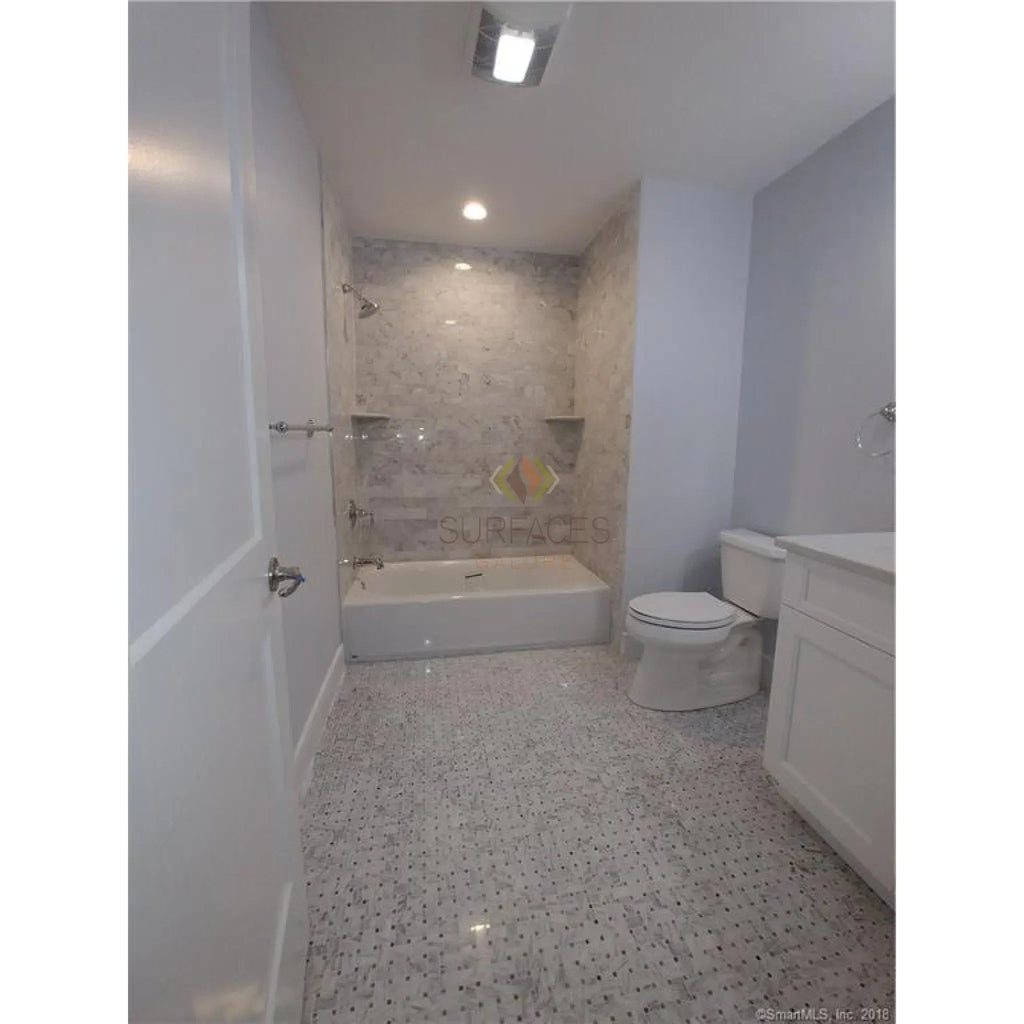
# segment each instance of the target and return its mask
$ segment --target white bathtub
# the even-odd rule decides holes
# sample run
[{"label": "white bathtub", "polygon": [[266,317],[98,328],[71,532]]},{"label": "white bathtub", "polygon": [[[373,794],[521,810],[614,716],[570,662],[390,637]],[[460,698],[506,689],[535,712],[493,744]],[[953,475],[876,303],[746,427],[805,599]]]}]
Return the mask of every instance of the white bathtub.
[{"label": "white bathtub", "polygon": [[608,586],[573,557],[569,554],[492,559],[406,562],[387,564],[382,570],[361,566],[341,606],[345,660],[366,661],[539,647],[573,646],[608,642],[610,627],[610,594]]}]

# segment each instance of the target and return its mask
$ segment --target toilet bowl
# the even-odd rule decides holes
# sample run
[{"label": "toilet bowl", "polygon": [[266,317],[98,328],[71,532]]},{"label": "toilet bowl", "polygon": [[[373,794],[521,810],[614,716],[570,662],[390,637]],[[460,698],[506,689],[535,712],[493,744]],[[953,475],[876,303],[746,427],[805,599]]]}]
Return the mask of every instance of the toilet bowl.
[{"label": "toilet bowl", "polygon": [[651,709],[671,711],[693,710],[735,702],[751,696],[759,689],[763,643],[759,622],[766,618],[777,618],[781,597],[781,577],[785,554],[770,537],[747,530],[730,530],[721,532],[723,592],[728,600],[722,600],[706,592],[658,592],[640,595],[630,600],[625,622],[626,632],[644,647],[628,697],[635,703]]}]

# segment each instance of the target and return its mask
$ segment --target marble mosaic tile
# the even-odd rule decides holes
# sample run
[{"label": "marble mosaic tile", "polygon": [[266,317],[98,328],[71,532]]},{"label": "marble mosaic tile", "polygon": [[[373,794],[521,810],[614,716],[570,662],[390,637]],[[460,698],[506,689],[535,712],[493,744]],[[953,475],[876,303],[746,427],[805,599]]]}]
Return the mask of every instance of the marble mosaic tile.
[{"label": "marble mosaic tile", "polygon": [[660,713],[634,706],[625,697],[634,667],[599,647],[349,666],[343,694],[331,712],[302,814],[311,928],[304,1024],[563,1021],[578,1024],[699,1021],[754,1022],[758,1008],[893,1008],[893,914],[780,797],[760,765],[767,697],[697,713]]},{"label": "marble mosaic tile", "polygon": [[574,555],[612,588],[613,639],[621,630],[627,488],[631,416],[639,204],[639,189],[634,189],[623,205],[600,230],[581,257],[577,328],[574,350],[575,412],[586,417],[576,466],[575,513],[592,521],[601,516],[608,524],[608,540],[602,543],[591,541],[575,545]]},{"label": "marble mosaic tile", "polygon": [[[360,287],[382,306],[377,316],[356,323],[356,400],[360,406],[388,413],[388,422],[361,425],[355,448],[358,500],[379,514],[368,543],[387,559],[456,557],[441,541],[436,521],[442,515],[466,515],[470,509],[498,515],[509,500],[493,490],[488,477],[511,457],[525,455],[551,465],[560,478],[550,510],[572,507],[578,439],[544,422],[545,414],[571,411],[578,261],[574,257],[420,243],[357,239],[353,243],[354,272]],[[434,504],[433,534],[423,526],[398,525],[389,511],[407,502]],[[455,271],[455,262],[469,262],[472,271]]]},{"label": "marble mosaic tile", "polygon": [[[350,416],[355,409],[356,359],[355,307],[351,298],[343,294],[340,288],[341,283],[352,279],[351,242],[343,214],[330,182],[322,174],[322,198],[325,323],[329,406],[334,429],[331,442],[336,540],[339,559],[350,559],[360,552],[356,550],[362,532],[353,532],[345,512],[349,500],[357,497],[357,441]],[[344,565],[340,570],[339,586],[342,598],[351,583],[352,569]]]}]

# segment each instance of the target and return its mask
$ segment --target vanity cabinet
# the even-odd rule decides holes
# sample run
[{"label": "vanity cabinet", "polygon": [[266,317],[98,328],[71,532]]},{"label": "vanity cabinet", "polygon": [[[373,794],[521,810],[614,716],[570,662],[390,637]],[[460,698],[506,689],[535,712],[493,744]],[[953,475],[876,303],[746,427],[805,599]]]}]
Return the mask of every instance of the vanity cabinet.
[{"label": "vanity cabinet", "polygon": [[894,589],[891,533],[780,538],[777,542],[787,553],[763,762],[785,797],[889,904],[894,900]]}]

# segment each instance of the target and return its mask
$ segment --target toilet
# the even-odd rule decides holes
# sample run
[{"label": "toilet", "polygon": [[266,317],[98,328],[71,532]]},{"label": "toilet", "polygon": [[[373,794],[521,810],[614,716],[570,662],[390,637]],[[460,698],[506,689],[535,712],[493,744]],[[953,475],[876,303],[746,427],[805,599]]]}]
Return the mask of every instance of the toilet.
[{"label": "toilet", "polygon": [[641,595],[630,600],[625,623],[626,633],[644,646],[629,695],[632,702],[647,708],[670,711],[693,710],[735,702],[753,695],[759,689],[763,641],[759,621],[778,618],[785,553],[770,537],[744,528],[720,532],[722,590],[726,601],[705,592],[659,592]]}]

